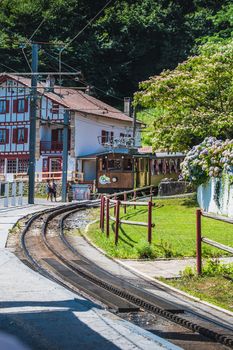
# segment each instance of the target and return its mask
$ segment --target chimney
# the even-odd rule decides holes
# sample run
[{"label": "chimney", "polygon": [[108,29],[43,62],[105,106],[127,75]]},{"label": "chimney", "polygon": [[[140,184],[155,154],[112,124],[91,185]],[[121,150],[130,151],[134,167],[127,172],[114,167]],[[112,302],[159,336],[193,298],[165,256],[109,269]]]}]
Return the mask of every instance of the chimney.
[{"label": "chimney", "polygon": [[124,113],[131,117],[131,98],[129,97],[124,97]]},{"label": "chimney", "polygon": [[49,92],[54,92],[55,79],[53,75],[48,75],[46,79],[46,90]]}]

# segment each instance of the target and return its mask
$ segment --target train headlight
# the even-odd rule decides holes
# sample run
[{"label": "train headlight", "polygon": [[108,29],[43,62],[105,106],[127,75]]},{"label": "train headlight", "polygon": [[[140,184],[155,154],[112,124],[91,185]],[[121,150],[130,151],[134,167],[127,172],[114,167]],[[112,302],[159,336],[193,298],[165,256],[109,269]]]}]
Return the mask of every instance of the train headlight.
[{"label": "train headlight", "polygon": [[112,180],[113,183],[115,183],[119,180],[118,179],[117,177],[113,177]]}]

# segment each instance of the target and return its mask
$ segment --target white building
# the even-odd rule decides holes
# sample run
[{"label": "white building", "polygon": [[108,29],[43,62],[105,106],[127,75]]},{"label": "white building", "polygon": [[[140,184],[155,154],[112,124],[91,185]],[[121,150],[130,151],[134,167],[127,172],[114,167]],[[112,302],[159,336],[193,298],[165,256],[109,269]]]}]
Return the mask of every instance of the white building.
[{"label": "white building", "polygon": [[[62,166],[62,150],[63,116],[66,109],[70,110],[69,144],[69,153],[68,170],[69,174],[76,172],[83,173],[83,181],[94,181],[96,174],[95,155],[106,150],[106,144],[115,144],[119,139],[128,141],[132,134],[132,119],[120,111],[77,89],[58,87],[49,87],[44,83],[38,83],[38,97],[36,159],[36,171],[38,178],[47,177],[51,173],[57,172],[58,178],[61,174]],[[0,74],[0,173],[1,177],[11,174],[27,173],[29,156],[30,99],[31,85],[30,79],[8,74]],[[140,123],[137,123],[135,146],[140,146]]]}]

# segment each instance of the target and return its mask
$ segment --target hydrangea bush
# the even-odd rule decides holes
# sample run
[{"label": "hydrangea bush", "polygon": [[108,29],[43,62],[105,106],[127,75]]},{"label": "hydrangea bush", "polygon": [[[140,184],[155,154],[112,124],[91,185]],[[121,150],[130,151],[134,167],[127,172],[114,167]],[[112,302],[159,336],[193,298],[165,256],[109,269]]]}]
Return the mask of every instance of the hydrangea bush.
[{"label": "hydrangea bush", "polygon": [[210,177],[220,178],[223,173],[232,173],[233,167],[233,140],[218,140],[214,137],[207,137],[202,143],[198,145],[193,147],[187,154],[181,166],[182,170],[182,175],[185,180],[190,181],[198,185],[206,182]]}]

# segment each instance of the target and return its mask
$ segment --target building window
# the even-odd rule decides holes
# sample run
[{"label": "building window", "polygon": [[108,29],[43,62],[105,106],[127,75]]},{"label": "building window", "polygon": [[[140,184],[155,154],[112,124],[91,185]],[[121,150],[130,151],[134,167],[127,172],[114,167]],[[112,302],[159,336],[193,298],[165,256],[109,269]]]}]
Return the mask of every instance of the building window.
[{"label": "building window", "polygon": [[19,159],[18,164],[18,173],[26,173],[28,172],[29,160],[27,159]]},{"label": "building window", "polygon": [[0,172],[1,174],[4,173],[5,164],[5,160],[6,159],[2,158],[0,160]]},{"label": "building window", "polygon": [[14,100],[13,103],[13,113],[23,113],[28,112],[28,100],[26,99],[17,99],[19,100]]},{"label": "building window", "polygon": [[101,135],[101,141],[102,145],[106,143],[112,143],[113,141],[114,136],[114,132],[106,131],[107,130],[102,130]]},{"label": "building window", "polygon": [[62,169],[62,159],[60,158],[50,158],[50,171],[53,172],[60,172]]},{"label": "building window", "polygon": [[5,144],[9,142],[9,130],[5,129],[0,129],[0,144]]},{"label": "building window", "polygon": [[8,113],[9,111],[9,101],[7,100],[0,100],[0,114]]},{"label": "building window", "polygon": [[17,171],[17,160],[15,159],[8,159],[7,162],[7,173],[16,173]]},{"label": "building window", "polygon": [[60,113],[59,112],[59,104],[54,102],[52,102],[52,104],[51,113],[56,114]]},{"label": "building window", "polygon": [[18,113],[23,113],[25,110],[25,99],[20,99],[19,98],[18,103],[17,109]]},{"label": "building window", "polygon": [[4,100],[2,101],[0,101],[0,113],[6,113],[6,101]]},{"label": "building window", "polygon": [[28,141],[28,129],[26,128],[17,128],[13,129],[13,143],[20,144],[29,142]]}]

